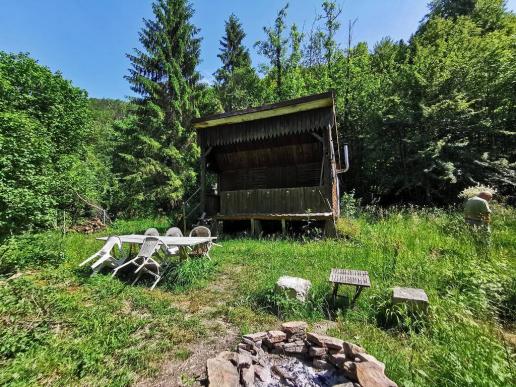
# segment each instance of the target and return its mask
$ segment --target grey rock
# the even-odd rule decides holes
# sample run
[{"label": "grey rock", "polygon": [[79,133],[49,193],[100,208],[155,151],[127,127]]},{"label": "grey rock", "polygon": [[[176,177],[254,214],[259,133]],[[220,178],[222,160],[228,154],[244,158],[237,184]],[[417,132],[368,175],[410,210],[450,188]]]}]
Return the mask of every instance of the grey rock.
[{"label": "grey rock", "polygon": [[269,383],[271,378],[270,369],[266,367],[263,367],[259,365],[257,365],[253,368],[255,369],[255,374],[258,379],[264,383]]},{"label": "grey rock", "polygon": [[271,367],[271,370],[275,373],[282,379],[289,381],[295,381],[295,378],[288,372],[277,365],[275,365]]},{"label": "grey rock", "polygon": [[415,310],[422,311],[426,311],[429,303],[428,298],[424,290],[416,288],[410,288],[397,287],[393,288],[392,299],[393,304],[402,303],[406,303],[410,309]]},{"label": "grey rock", "polygon": [[339,353],[335,354],[329,354],[328,359],[331,363],[340,368],[347,360],[346,355],[342,353]]},{"label": "grey rock", "polygon": [[241,384],[245,387],[254,387],[255,385],[255,369],[253,365],[251,365],[251,366],[247,368],[243,368],[241,371]]},{"label": "grey rock", "polygon": [[226,351],[222,351],[224,352],[220,352],[216,357],[222,359],[224,359],[230,361],[233,365],[238,366],[239,364],[239,357],[240,355],[234,352]]},{"label": "grey rock", "polygon": [[332,365],[328,362],[319,358],[315,358],[312,363],[313,367],[317,369],[327,370],[332,368]]},{"label": "grey rock", "polygon": [[[349,379],[353,381],[358,381],[357,376],[357,364],[351,361],[345,361],[344,363],[339,366],[345,376]],[[360,364],[362,363],[357,363]]]},{"label": "grey rock", "polygon": [[355,359],[356,356],[361,353],[365,353],[365,349],[355,344],[349,342],[343,341],[343,350],[347,357],[351,359]]},{"label": "grey rock", "polygon": [[301,341],[302,342],[285,343],[283,347],[284,353],[296,354],[308,353],[308,348],[305,343]]},{"label": "grey rock", "polygon": [[356,369],[356,379],[362,387],[397,387],[397,384],[391,380],[386,376],[381,368],[376,364],[367,360],[366,362],[356,363],[355,367]]},{"label": "grey rock", "polygon": [[281,276],[278,280],[276,284],[276,290],[277,292],[285,295],[290,298],[294,299],[294,298],[304,303],[311,287],[311,282],[307,280],[302,278],[286,276]]},{"label": "grey rock", "polygon": [[256,343],[263,340],[266,336],[267,338],[267,332],[258,332],[256,333],[248,334],[243,336],[245,339],[253,341],[255,343]]},{"label": "grey rock", "polygon": [[376,364],[382,371],[383,373],[385,370],[385,364],[376,359],[375,357],[366,353],[361,353],[357,355],[358,362],[361,362],[368,361]]},{"label": "grey rock", "polygon": [[313,357],[324,357],[327,353],[327,349],[323,347],[321,347],[311,346],[309,349],[309,355]]},{"label": "grey rock", "polygon": [[270,343],[274,344],[280,342],[285,341],[287,336],[285,335],[287,334],[282,331],[268,331],[266,340]]},{"label": "grey rock", "polygon": [[289,321],[291,322],[286,322],[281,325],[281,330],[284,332],[288,335],[293,335],[301,333],[301,334],[305,334],[307,329],[308,325],[306,322],[302,321]]}]

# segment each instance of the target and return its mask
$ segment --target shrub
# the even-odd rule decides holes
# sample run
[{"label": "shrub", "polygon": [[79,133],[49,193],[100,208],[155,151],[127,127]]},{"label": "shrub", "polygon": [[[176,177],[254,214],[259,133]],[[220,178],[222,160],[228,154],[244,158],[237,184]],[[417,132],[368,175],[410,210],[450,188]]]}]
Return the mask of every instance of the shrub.
[{"label": "shrub", "polygon": [[339,218],[336,223],[337,236],[347,239],[355,239],[359,236],[360,232],[360,228],[358,223],[352,219],[348,218]]}]

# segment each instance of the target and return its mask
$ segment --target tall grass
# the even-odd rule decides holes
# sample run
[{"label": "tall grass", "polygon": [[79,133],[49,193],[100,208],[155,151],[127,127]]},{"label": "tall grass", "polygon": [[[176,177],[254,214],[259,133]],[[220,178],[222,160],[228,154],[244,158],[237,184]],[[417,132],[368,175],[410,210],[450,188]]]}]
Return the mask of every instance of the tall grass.
[{"label": "tall grass", "polygon": [[[425,385],[434,384],[446,386],[481,385],[512,385],[511,373],[514,369],[512,350],[502,338],[503,329],[514,330],[514,297],[516,234],[515,211],[500,207],[495,209],[492,246],[488,252],[478,249],[470,232],[465,226],[459,213],[436,210],[414,210],[378,211],[362,214],[358,219],[346,221],[345,230],[353,230],[346,239],[302,244],[291,241],[257,241],[251,240],[226,242],[224,259],[234,265],[243,265],[245,270],[240,277],[238,292],[243,298],[235,302],[235,308],[242,311],[242,304],[247,304],[249,308],[275,314],[281,319],[307,319],[315,323],[321,319],[334,318],[339,322],[333,333],[343,338],[355,341],[365,346],[369,352],[386,362],[389,374],[402,385]],[[364,292],[352,310],[342,301],[334,308],[329,301],[330,285],[328,278],[330,270],[335,267],[368,270],[373,286]],[[427,317],[419,317],[390,304],[391,289],[395,286],[423,288],[430,298],[430,308]],[[274,284],[280,275],[297,276],[311,280],[313,284],[311,297],[305,305],[283,299],[274,293]],[[237,315],[234,320],[246,327],[252,324],[252,315],[242,321]]]}]

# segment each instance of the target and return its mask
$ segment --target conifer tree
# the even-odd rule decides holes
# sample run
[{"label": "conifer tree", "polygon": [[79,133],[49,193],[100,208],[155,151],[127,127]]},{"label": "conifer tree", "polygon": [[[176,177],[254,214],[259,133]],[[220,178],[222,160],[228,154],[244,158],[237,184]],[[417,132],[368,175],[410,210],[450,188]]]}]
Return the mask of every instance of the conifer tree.
[{"label": "conifer tree", "polygon": [[123,130],[130,140],[124,143],[119,151],[121,171],[129,201],[128,205],[135,208],[136,212],[158,210],[169,211],[184,196],[186,189],[194,183],[196,177],[193,166],[198,155],[193,132],[189,127],[191,119],[195,113],[194,96],[198,87],[199,75],[196,69],[199,62],[200,46],[199,30],[190,22],[194,12],[190,3],[186,0],[157,0],[152,4],[153,18],[144,20],[144,27],[138,36],[143,50],[135,49],[133,54],[127,55],[131,62],[129,74],[126,78],[131,85],[131,89],[140,96],[133,98],[135,108],[135,117]]},{"label": "conifer tree", "polygon": [[259,78],[251,65],[251,61],[248,49],[243,44],[243,40],[246,35],[241,24],[236,16],[232,14],[229,19],[225,23],[225,34],[220,41],[220,52],[218,56],[222,63],[222,67],[215,72],[216,88],[225,111],[229,111],[247,107],[256,103],[258,96],[256,92],[259,86]]},{"label": "conifer tree", "polygon": [[250,66],[251,62],[249,52],[242,43],[246,35],[241,24],[236,16],[233,13],[225,23],[225,34],[220,41],[221,48],[220,49],[221,52],[217,55],[222,63],[222,67],[216,73],[217,80],[223,80],[237,68]]},{"label": "conifer tree", "polygon": [[287,3],[284,7],[280,9],[277,15],[273,27],[264,27],[263,30],[266,35],[266,39],[255,43],[259,54],[263,55],[269,59],[271,65],[270,74],[274,77],[275,85],[275,97],[281,99],[284,97],[284,80],[287,63],[287,53],[289,40],[289,36],[285,36],[287,11],[289,4]]}]

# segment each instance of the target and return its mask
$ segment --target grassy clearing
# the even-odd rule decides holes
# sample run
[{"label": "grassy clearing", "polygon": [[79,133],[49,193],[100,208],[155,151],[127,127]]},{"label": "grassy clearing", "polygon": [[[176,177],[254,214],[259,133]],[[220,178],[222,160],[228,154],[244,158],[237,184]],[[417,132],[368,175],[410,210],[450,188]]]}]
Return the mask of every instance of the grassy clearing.
[{"label": "grassy clearing", "polygon": [[[224,240],[222,248],[214,249],[212,262],[192,261],[176,269],[157,291],[151,292],[142,286],[130,287],[120,280],[103,275],[89,278],[76,264],[99,246],[93,236],[46,234],[17,239],[15,247],[2,255],[0,270],[7,278],[17,266],[25,275],[0,283],[0,384],[49,384],[128,385],[143,375],[150,375],[161,361],[171,356],[183,361],[189,356],[188,345],[199,341],[203,335],[225,333],[210,331],[209,320],[222,319],[237,327],[242,333],[275,327],[282,319],[303,318],[315,325],[329,318],[337,320],[330,328],[330,334],[355,341],[386,363],[388,375],[401,385],[486,386],[511,386],[511,364],[515,349],[502,338],[503,332],[514,332],[516,267],[516,211],[496,207],[492,247],[489,254],[477,250],[459,215],[440,211],[396,211],[363,215],[341,227],[349,234],[347,239],[302,243],[290,240]],[[335,310],[329,303],[328,272],[334,266],[369,270],[373,288],[364,291],[352,311],[341,302]],[[391,286],[424,287],[429,297],[431,306],[428,318],[420,318],[389,304]],[[279,298],[271,291],[279,275],[300,276],[312,280],[314,292],[306,306]],[[145,220],[136,222],[118,222],[104,234],[139,232],[150,226],[166,229],[167,221]],[[30,247],[29,241],[36,241],[38,247]]]}]

